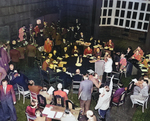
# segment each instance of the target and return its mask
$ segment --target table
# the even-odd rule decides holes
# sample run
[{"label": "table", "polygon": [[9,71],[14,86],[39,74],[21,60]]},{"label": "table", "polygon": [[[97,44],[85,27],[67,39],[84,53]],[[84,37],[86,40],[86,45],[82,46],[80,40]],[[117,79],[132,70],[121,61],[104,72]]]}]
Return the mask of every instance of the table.
[{"label": "table", "polygon": [[[51,108],[52,109],[48,111],[50,112],[51,111],[55,111],[54,117],[53,118],[49,118],[48,115],[49,114],[43,114],[41,115],[46,116],[46,121],[51,121],[53,119],[59,120],[62,118],[60,117],[61,118],[56,118],[57,113],[59,112],[63,113],[62,117],[63,116],[66,108],[64,107],[63,107],[52,105],[47,104],[45,108],[43,109],[47,108]],[[71,109],[71,112],[75,117],[77,119],[79,114],[79,110],[75,110]],[[43,113],[43,112],[42,111],[42,113]],[[47,111],[47,113],[48,113],[48,112]]]}]

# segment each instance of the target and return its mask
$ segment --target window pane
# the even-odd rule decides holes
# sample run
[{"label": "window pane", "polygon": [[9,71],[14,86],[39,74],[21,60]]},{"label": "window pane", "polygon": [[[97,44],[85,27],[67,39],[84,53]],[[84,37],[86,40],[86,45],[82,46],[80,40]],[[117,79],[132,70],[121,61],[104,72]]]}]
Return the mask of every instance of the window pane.
[{"label": "window pane", "polygon": [[104,9],[103,12],[103,16],[106,16],[107,12],[107,9]]},{"label": "window pane", "polygon": [[126,1],[123,1],[122,4],[122,8],[126,8]]},{"label": "window pane", "polygon": [[145,13],[140,13],[139,20],[143,20],[144,14]]},{"label": "window pane", "polygon": [[131,27],[134,28],[135,26],[135,21],[132,21],[131,23]]},{"label": "window pane", "polygon": [[121,12],[121,17],[125,17],[124,16],[125,11],[123,9]]},{"label": "window pane", "polygon": [[113,5],[113,1],[110,0],[109,5],[109,7],[112,7]]},{"label": "window pane", "polygon": [[115,17],[116,15],[118,17],[119,16],[119,12],[121,11],[117,10],[116,11]]},{"label": "window pane", "polygon": [[109,8],[108,16],[111,16],[112,14],[112,10],[110,9]]},{"label": "window pane", "polygon": [[108,1],[106,0],[104,2],[104,7],[108,7],[107,6]]},{"label": "window pane", "polygon": [[115,20],[114,24],[117,25],[118,25],[118,19],[116,17]]},{"label": "window pane", "polygon": [[147,11],[150,11],[150,4],[148,4]]},{"label": "window pane", "polygon": [[131,14],[131,11],[128,11],[127,14],[127,18],[130,18]]},{"label": "window pane", "polygon": [[132,19],[136,19],[137,13],[138,12],[133,12],[133,14]]},{"label": "window pane", "polygon": [[138,27],[136,28],[141,29],[142,25],[142,22],[138,22]]},{"label": "window pane", "polygon": [[125,26],[128,27],[129,27],[130,21],[128,20],[126,20],[126,22]]},{"label": "window pane", "polygon": [[146,5],[145,3],[142,3],[141,7],[141,11],[142,9],[144,12]]},{"label": "window pane", "polygon": [[150,15],[150,14],[146,14],[145,20],[148,21],[149,21]]},{"label": "window pane", "polygon": [[117,2],[117,8],[120,8],[120,3],[122,2],[118,1]]},{"label": "window pane", "polygon": [[106,22],[106,18],[103,18],[102,20],[102,24],[105,24]]},{"label": "window pane", "polygon": [[129,2],[128,9],[132,9],[133,2]]},{"label": "window pane", "polygon": [[111,22],[111,18],[108,18],[107,23],[108,24],[112,23]]},{"label": "window pane", "polygon": [[134,10],[138,10],[139,3],[135,2],[134,9]]},{"label": "window pane", "polygon": [[122,26],[123,26],[123,19],[120,19],[120,21],[119,25]]},{"label": "window pane", "polygon": [[146,30],[147,30],[148,26],[148,23],[144,23],[144,25],[143,29]]}]

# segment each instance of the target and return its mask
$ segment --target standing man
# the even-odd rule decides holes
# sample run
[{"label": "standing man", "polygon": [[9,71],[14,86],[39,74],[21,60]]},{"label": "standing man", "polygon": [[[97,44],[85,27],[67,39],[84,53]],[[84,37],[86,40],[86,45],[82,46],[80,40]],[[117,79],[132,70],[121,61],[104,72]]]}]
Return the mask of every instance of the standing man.
[{"label": "standing man", "polygon": [[27,50],[28,62],[28,66],[30,67],[34,67],[34,62],[36,55],[36,47],[34,45],[30,44],[27,46],[26,52]]},{"label": "standing man", "polygon": [[82,108],[83,114],[84,116],[89,109],[90,107],[91,98],[91,95],[93,91],[93,82],[89,80],[87,75],[85,73],[83,77],[84,79],[85,80],[80,83],[79,93],[80,101],[80,107]]},{"label": "standing man", "polygon": [[112,82],[113,77],[112,76],[109,86],[107,84],[104,88],[100,88],[99,92],[100,92],[99,98],[96,107],[95,105],[95,110],[99,109],[98,110],[98,114],[99,113],[101,119],[104,120],[105,120],[106,113],[108,109],[110,104],[112,91],[113,87],[113,80]]},{"label": "standing man", "polygon": [[102,83],[105,83],[106,81],[107,76],[111,76],[110,75],[112,71],[112,67],[113,61],[110,55],[111,54],[106,54],[105,60],[104,73],[103,74]]},{"label": "standing man", "polygon": [[4,79],[3,81],[2,79],[2,85],[0,85],[0,99],[2,107],[3,115],[4,120],[2,121],[8,121],[9,118],[11,121],[17,121],[16,112],[15,108],[13,104],[16,104],[16,99],[15,94],[13,88],[13,86],[12,85],[7,85],[8,83],[6,82],[8,81]]}]

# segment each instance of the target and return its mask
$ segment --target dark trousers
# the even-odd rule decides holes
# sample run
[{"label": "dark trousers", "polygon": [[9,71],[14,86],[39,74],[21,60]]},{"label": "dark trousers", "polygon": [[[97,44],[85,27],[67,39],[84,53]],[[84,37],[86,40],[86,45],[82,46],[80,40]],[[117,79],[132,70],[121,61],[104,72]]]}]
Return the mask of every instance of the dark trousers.
[{"label": "dark trousers", "polygon": [[34,67],[34,62],[35,58],[33,57],[28,57],[28,66],[30,67]]},{"label": "dark trousers", "polygon": [[110,73],[104,72],[103,75],[102,79],[102,83],[105,83],[107,79],[108,78],[106,77],[111,75],[111,71]]}]

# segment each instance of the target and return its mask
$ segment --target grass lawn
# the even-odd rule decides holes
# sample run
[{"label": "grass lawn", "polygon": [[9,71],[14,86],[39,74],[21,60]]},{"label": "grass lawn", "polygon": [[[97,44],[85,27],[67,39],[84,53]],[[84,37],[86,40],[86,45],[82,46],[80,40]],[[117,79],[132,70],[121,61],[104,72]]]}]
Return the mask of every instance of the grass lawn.
[{"label": "grass lawn", "polygon": [[[19,121],[27,121],[26,117],[25,112],[26,107],[30,104],[30,99],[25,98],[27,99],[25,99],[25,104],[23,104],[23,100],[22,95],[19,101],[18,98],[18,96],[16,96],[17,100],[17,104],[15,106],[17,114],[18,120]],[[142,112],[142,107],[140,106],[137,108],[135,113],[134,113],[132,121],[149,121],[150,119],[150,115],[149,110],[150,112],[150,106],[148,102],[148,109],[145,109],[143,114]],[[80,104],[79,105],[78,95],[76,94],[72,94],[71,91],[68,95],[68,98],[74,102],[75,104],[75,105],[79,106]],[[122,82],[124,85],[124,87],[128,86],[128,85],[132,78],[133,80],[134,76],[132,76],[130,77],[124,78],[123,76]],[[93,110],[96,115],[99,115],[96,113],[98,112],[94,110],[94,108],[96,104],[97,100],[92,100],[91,103],[90,109]]]}]

